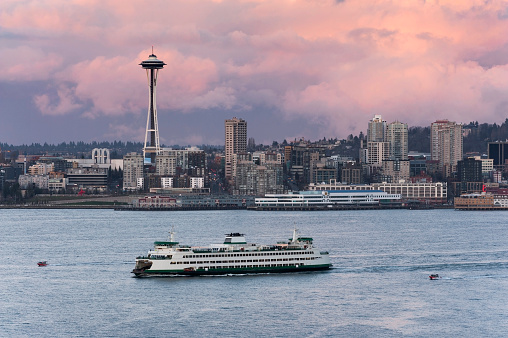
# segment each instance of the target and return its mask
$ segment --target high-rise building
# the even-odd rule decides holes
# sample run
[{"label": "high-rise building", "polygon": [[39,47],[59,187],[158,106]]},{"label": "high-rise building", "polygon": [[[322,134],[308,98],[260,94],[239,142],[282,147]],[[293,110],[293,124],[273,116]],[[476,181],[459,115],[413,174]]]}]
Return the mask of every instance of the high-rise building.
[{"label": "high-rise building", "polygon": [[451,172],[455,171],[458,161],[462,160],[463,154],[463,146],[462,125],[446,120],[439,120],[431,124],[431,160],[439,160],[439,168],[442,172],[445,178],[450,176]]},{"label": "high-rise building", "polygon": [[385,141],[389,143],[389,159],[394,160],[408,160],[408,128],[407,124],[396,121],[388,124],[386,130]]},{"label": "high-rise building", "polygon": [[125,155],[123,159],[123,190],[136,190],[140,189],[140,182],[144,182],[144,174],[143,170],[144,164],[144,158],[142,155],[135,152],[132,152]]},{"label": "high-rise building", "polygon": [[483,183],[482,166],[482,161],[478,160],[473,157],[469,157],[469,158],[458,161],[458,167],[457,169],[458,173],[457,177],[461,183],[460,188],[461,186],[461,193],[466,193],[468,188],[468,183],[475,182],[479,182]]},{"label": "high-rise building", "polygon": [[149,102],[145,138],[143,150],[143,158],[149,158],[151,163],[155,164],[155,157],[160,154],[161,149],[160,148],[158,124],[156,101],[156,89],[158,73],[159,69],[163,69],[164,65],[167,65],[162,61],[157,59],[156,55],[153,54],[153,47],[152,50],[152,54],[144,61],[139,64],[146,70],[149,88]]},{"label": "high-rise building", "polygon": [[375,115],[373,119],[368,123],[367,136],[367,141],[370,142],[381,142],[385,141],[386,121],[383,121],[381,115]]},{"label": "high-rise building", "polygon": [[389,154],[390,144],[387,142],[367,142],[367,151],[368,155],[367,162],[369,165],[373,166],[382,167],[382,161],[389,159]]},{"label": "high-rise building", "polygon": [[493,164],[496,169],[502,169],[502,168],[505,164],[508,159],[508,142],[489,142],[488,145],[488,155],[489,159],[493,159]]},{"label": "high-rise building", "polygon": [[244,153],[247,151],[247,123],[245,120],[234,117],[234,118],[225,120],[225,177],[228,179],[234,178],[234,170],[235,154]]}]

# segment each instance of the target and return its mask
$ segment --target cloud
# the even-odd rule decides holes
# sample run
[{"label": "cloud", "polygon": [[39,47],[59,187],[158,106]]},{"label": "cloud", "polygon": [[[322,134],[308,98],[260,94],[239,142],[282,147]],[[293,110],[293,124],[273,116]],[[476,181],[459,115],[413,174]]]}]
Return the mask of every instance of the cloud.
[{"label": "cloud", "polygon": [[73,88],[62,86],[57,89],[56,94],[56,98],[51,98],[50,95],[44,94],[35,96],[34,101],[36,105],[39,109],[43,115],[55,116],[68,114],[73,112],[82,107],[82,104],[76,102],[76,97]]},{"label": "cloud", "polygon": [[123,140],[127,141],[132,140],[139,142],[144,142],[145,132],[145,128],[137,126],[135,128],[134,126],[121,123],[110,123],[109,126],[109,131],[102,136],[107,140],[112,140],[110,141],[119,140]]},{"label": "cloud", "polygon": [[[302,121],[301,132],[312,133],[306,137],[343,136],[366,129],[367,121],[375,114],[382,114],[387,121],[398,120],[413,125],[428,125],[438,117],[463,122],[478,118],[478,113],[487,121],[498,121],[506,115],[508,48],[507,3],[480,0],[400,1],[338,1],[334,0],[254,1],[173,1],[153,0],[150,7],[139,6],[138,2],[121,0],[99,1],[26,0],[22,1],[7,0],[1,13],[0,82],[19,82],[43,81],[50,85],[41,87],[32,99],[42,115],[72,115],[94,119],[146,114],[148,90],[144,72],[138,64],[151,53],[150,46],[155,45],[154,53],[168,65],[158,73],[157,102],[159,114],[170,113],[174,116],[206,111],[212,115],[222,110],[232,116],[240,112],[255,118],[267,117],[267,111],[284,121]],[[112,135],[129,134],[128,129],[112,128]],[[281,133],[296,135],[299,131],[281,129]],[[285,136],[273,135],[274,140]]]},{"label": "cloud", "polygon": [[6,82],[10,81],[17,82],[35,81],[48,79],[62,64],[63,58],[55,53],[47,52],[39,48],[35,48],[28,46],[18,46],[13,48],[5,47],[0,47],[1,62],[0,63],[0,81]]}]

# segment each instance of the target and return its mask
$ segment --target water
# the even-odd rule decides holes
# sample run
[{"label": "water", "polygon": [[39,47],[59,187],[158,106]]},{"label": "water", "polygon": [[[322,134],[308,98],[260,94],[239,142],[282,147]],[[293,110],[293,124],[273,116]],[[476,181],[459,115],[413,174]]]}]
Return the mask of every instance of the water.
[{"label": "water", "polygon": [[[13,337],[50,336],[153,337],[204,336],[284,337],[288,336],[341,337],[360,336],[367,337],[400,336],[425,337],[430,335],[491,337],[508,336],[508,239],[507,212],[460,212],[452,210],[414,210],[295,212],[213,211],[179,212],[117,212],[110,210],[0,210],[1,243],[0,248],[0,336]],[[183,244],[200,245],[222,242],[224,233],[239,232],[246,233],[248,242],[269,243],[290,238],[295,225],[306,235],[312,236],[318,249],[329,250],[334,268],[328,272],[309,273],[197,277],[132,278],[135,257],[146,253],[154,241],[166,239],[171,226],[175,226],[177,239]],[[444,279],[430,281],[427,276],[438,272]],[[51,265],[39,268],[36,263],[45,259]]]}]

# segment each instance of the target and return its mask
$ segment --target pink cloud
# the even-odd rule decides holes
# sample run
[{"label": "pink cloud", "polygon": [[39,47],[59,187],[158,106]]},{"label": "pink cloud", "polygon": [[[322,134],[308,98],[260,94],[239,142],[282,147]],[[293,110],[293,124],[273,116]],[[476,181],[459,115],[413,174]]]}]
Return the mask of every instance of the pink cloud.
[{"label": "pink cloud", "polygon": [[65,115],[73,112],[82,107],[82,104],[76,102],[76,97],[73,88],[62,86],[57,89],[57,94],[58,98],[54,100],[51,99],[49,95],[45,94],[35,96],[34,101],[36,105],[39,109],[43,115],[48,115],[52,116]]},{"label": "pink cloud", "polygon": [[0,47],[1,62],[0,63],[0,81],[12,81],[16,82],[29,81],[34,81],[46,79],[61,66],[63,59],[62,57],[54,53],[46,52],[39,48],[33,48],[29,46],[19,46],[12,48],[4,48]]},{"label": "pink cloud", "polygon": [[0,27],[14,37],[8,45],[0,48],[0,81],[47,81],[56,93],[46,92],[44,87],[34,101],[43,114],[60,115],[79,112],[83,117],[115,116],[146,113],[148,89],[143,71],[138,64],[150,54],[149,46],[155,45],[155,54],[168,65],[160,72],[157,101],[159,109],[190,113],[196,110],[254,111],[258,109],[270,109],[288,119],[304,119],[318,128],[310,128],[317,135],[324,132],[342,135],[365,130],[367,120],[380,112],[386,120],[398,120],[413,125],[427,125],[438,117],[465,122],[478,118],[479,112],[487,122],[502,119],[508,91],[507,71],[508,63],[508,11],[505,3],[474,0],[454,1],[338,1],[333,0],[255,1],[151,1],[152,9],[133,1],[116,0],[106,1],[6,1],[5,9],[0,15]]}]

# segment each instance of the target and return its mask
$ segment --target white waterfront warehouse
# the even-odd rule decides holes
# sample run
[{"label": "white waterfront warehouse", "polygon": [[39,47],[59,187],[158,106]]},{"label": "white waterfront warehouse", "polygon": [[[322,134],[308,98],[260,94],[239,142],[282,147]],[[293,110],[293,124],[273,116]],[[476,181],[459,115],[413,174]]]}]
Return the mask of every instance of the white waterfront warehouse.
[{"label": "white waterfront warehouse", "polygon": [[293,192],[286,194],[268,194],[264,197],[256,198],[254,203],[259,207],[287,207],[341,205],[378,205],[384,202],[401,202],[401,194],[391,194],[378,190],[348,190],[344,191],[334,190],[327,191],[305,191]]}]

